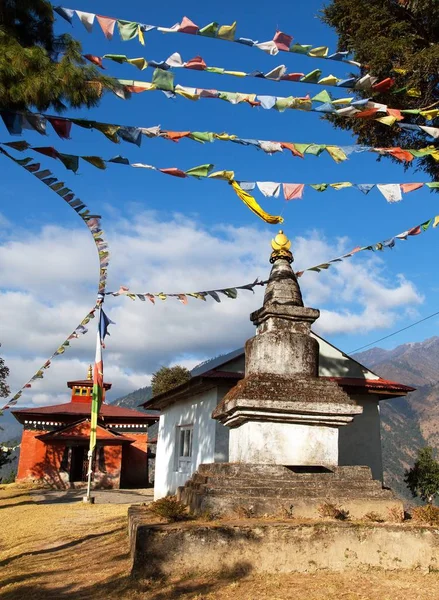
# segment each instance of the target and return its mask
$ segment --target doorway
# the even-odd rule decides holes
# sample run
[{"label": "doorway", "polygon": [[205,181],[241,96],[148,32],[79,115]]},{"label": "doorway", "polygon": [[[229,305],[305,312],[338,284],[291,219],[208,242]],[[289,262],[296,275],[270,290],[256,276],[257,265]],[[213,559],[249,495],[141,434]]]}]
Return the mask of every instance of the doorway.
[{"label": "doorway", "polygon": [[71,448],[71,462],[69,478],[69,482],[82,482],[87,480],[86,476],[88,464],[87,463],[87,455],[85,446],[75,446]]}]

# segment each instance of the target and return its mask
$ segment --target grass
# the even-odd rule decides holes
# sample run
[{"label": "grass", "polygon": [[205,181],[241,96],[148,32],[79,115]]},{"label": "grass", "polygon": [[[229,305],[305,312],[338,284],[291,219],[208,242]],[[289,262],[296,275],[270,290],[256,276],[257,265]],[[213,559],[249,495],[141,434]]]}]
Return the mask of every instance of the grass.
[{"label": "grass", "polygon": [[38,504],[28,491],[8,486],[0,491],[0,600],[117,600],[249,600],[256,598],[263,600],[403,600],[409,598],[428,600],[439,597],[439,574],[433,573],[425,575],[418,572],[382,572],[378,571],[342,573],[319,572],[307,574],[246,575],[233,571],[207,576],[188,575],[185,579],[170,581],[134,581],[129,576],[131,565],[128,553],[126,505],[44,504]]}]

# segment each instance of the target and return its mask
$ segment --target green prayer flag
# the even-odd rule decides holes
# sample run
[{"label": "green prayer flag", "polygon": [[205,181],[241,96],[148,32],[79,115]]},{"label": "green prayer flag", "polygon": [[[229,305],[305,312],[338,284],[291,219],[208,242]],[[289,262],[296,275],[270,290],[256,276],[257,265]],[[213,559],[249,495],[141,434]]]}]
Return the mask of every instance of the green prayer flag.
[{"label": "green prayer flag", "polygon": [[130,40],[134,38],[138,35],[138,23],[122,20],[117,20],[118,29],[122,40],[126,41]]},{"label": "green prayer flag", "polygon": [[214,22],[213,22],[209,24],[200,29],[199,28],[198,35],[200,35],[210,37],[216,37],[217,32],[218,28],[218,23]]},{"label": "green prayer flag", "polygon": [[312,98],[312,101],[325,103],[333,101],[331,96],[328,92],[327,90],[323,90],[316,95]]},{"label": "green prayer flag", "polygon": [[[300,79],[301,82],[312,83],[317,83],[322,73],[323,72],[319,69],[315,69]],[[323,100],[324,103],[328,100]]]},{"label": "green prayer flag", "polygon": [[304,54],[308,54],[309,50],[313,47],[310,45],[304,45],[298,44],[296,43],[291,46],[289,50],[291,52]]},{"label": "green prayer flag", "polygon": [[104,170],[106,169],[106,165],[104,160],[101,158],[97,156],[82,156],[81,158],[84,160],[88,162],[97,168]]},{"label": "green prayer flag", "polygon": [[189,136],[189,138],[202,143],[209,142],[213,142],[214,138],[213,133],[211,132],[192,132]]},{"label": "green prayer flag", "polygon": [[306,153],[307,148],[311,145],[309,144],[305,144],[295,143],[294,145],[296,149],[296,150],[302,154]]},{"label": "green prayer flag", "polygon": [[204,70],[211,73],[219,74],[223,74],[225,70],[224,68],[214,67],[206,67]]},{"label": "green prayer flag", "polygon": [[207,177],[210,171],[213,169],[214,165],[212,164],[205,164],[203,165],[197,166],[185,171],[186,175],[196,177],[198,178],[203,177]]},{"label": "green prayer flag", "polygon": [[228,297],[234,299],[236,299],[238,294],[237,290],[234,288],[230,288],[228,289],[218,290],[223,293]]},{"label": "green prayer flag", "polygon": [[426,183],[425,185],[430,188],[433,189],[439,188],[439,182],[429,182],[431,183]]},{"label": "green prayer flag", "polygon": [[174,91],[174,74],[170,71],[166,71],[158,68],[154,70],[152,82],[158,89],[169,91]]},{"label": "green prayer flag", "polygon": [[101,58],[112,60],[121,64],[127,62],[128,59],[126,55],[110,54],[106,54]]},{"label": "green prayer flag", "polygon": [[72,171],[76,173],[79,167],[79,156],[73,155],[68,154],[58,153],[58,157],[61,162],[63,163],[66,168],[67,169]]},{"label": "green prayer flag", "polygon": [[327,189],[328,185],[327,183],[322,183],[320,184],[310,184],[310,188],[311,187],[316,190],[316,191],[321,192],[325,191]]},{"label": "green prayer flag", "polygon": [[433,219],[431,219],[421,224],[421,227],[424,232],[425,231],[427,230],[433,221]]},{"label": "green prayer flag", "polygon": [[284,98],[280,97],[277,97],[275,103],[274,108],[280,112],[284,112],[290,105],[291,101],[291,97]]},{"label": "green prayer flag", "polygon": [[311,145],[308,145],[305,151],[306,154],[311,154],[317,156],[318,156],[326,149],[325,145],[309,144]]}]

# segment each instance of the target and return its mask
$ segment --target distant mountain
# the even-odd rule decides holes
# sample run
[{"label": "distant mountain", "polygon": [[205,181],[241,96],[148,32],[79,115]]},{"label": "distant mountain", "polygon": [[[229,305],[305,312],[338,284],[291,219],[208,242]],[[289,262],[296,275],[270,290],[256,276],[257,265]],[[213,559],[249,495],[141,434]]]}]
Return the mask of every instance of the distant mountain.
[{"label": "distant mountain", "polygon": [[116,405],[141,411],[145,410],[140,405],[148,400],[152,397],[152,390],[150,386],[146,386],[148,387],[141,388],[130,393],[115,400],[110,403]]},{"label": "distant mountain", "polygon": [[418,388],[404,398],[381,402],[383,455],[386,483],[403,496],[410,497],[403,481],[404,470],[413,464],[418,449],[427,445],[434,446],[439,457],[439,337],[435,336],[422,342],[404,344],[391,350],[376,348],[354,355],[357,360],[384,378],[394,380]]}]

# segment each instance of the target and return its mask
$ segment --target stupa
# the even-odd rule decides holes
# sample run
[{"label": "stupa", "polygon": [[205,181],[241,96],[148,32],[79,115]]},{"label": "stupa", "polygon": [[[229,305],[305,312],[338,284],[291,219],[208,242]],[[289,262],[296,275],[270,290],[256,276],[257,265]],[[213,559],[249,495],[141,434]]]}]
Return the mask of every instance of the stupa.
[{"label": "stupa", "polygon": [[262,307],[249,316],[256,327],[256,335],[247,341],[245,347],[245,377],[228,391],[211,416],[229,428],[229,463],[200,464],[198,470],[180,491],[180,496],[194,512],[211,511],[219,515],[241,505],[255,515],[287,511],[294,515],[315,516],[319,507],[325,500],[340,504],[353,515],[360,516],[371,510],[381,513],[394,506],[402,510],[402,504],[378,481],[373,480],[369,466],[339,466],[339,429],[348,425],[364,410],[335,382],[318,376],[319,344],[310,334],[312,325],[319,317],[319,311],[304,305],[297,278],[291,266],[293,257],[288,239],[281,230],[272,242],[270,261],[272,267]]}]

